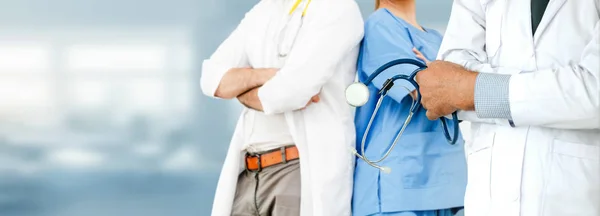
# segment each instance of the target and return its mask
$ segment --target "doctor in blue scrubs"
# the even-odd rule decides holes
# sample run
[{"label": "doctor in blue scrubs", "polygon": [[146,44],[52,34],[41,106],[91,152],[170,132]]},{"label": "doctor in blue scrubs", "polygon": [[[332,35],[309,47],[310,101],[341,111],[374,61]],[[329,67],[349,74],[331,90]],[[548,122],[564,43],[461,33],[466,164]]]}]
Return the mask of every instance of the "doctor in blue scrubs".
[{"label": "doctor in blue scrubs", "polygon": [[[371,166],[357,157],[352,207],[353,215],[361,216],[374,215],[397,216],[452,216],[462,208],[466,184],[466,164],[463,149],[464,142],[461,137],[455,145],[450,145],[443,136],[441,121],[429,121],[425,115],[426,111],[422,107],[415,115],[401,138],[389,157],[378,165],[390,167],[392,172],[386,173]],[[390,61],[401,58],[416,58],[416,52],[428,59],[434,59],[443,37],[437,31],[420,26],[416,21],[415,0],[378,0],[376,5],[378,9],[365,22],[365,33],[358,64],[358,78],[363,82],[379,67]],[[408,115],[412,101],[413,87],[400,81],[396,81],[381,105],[367,138],[365,154],[370,159],[380,159],[392,144],[395,137]],[[387,70],[374,79],[368,87],[371,93],[368,103],[357,109],[355,120],[357,135],[357,149],[359,153],[362,139],[378,99],[377,93],[387,79],[397,74],[410,74],[417,66],[405,65],[398,65]],[[451,127],[451,131],[458,129]]]}]

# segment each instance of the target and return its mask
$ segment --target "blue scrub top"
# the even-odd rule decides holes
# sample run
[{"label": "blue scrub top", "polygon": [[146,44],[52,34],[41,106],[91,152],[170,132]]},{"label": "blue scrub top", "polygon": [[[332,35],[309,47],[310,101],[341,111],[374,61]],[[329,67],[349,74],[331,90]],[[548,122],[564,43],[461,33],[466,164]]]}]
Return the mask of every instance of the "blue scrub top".
[{"label": "blue scrub top", "polygon": [[[378,165],[391,167],[392,171],[386,174],[357,158],[354,180],[353,207],[353,215],[367,215],[391,212],[436,210],[463,206],[463,202],[466,184],[466,163],[463,150],[464,142],[461,136],[455,145],[450,145],[444,137],[441,122],[428,120],[422,107],[415,115],[390,156]],[[429,59],[435,59],[442,39],[441,34],[431,29],[420,30],[395,16],[386,9],[379,9],[368,18],[365,24],[365,34],[358,63],[358,79],[364,82],[377,68],[392,60],[402,58],[416,58],[411,48],[415,47]],[[381,158],[392,144],[395,137],[408,115],[412,101],[403,85],[411,91],[415,89],[406,82],[397,81],[383,101],[366,140],[366,155],[372,160]],[[397,74],[409,74],[417,68],[411,65],[400,65],[393,67],[382,73],[369,84],[371,95],[368,103],[357,109],[355,120],[357,136],[356,148],[360,153],[360,146],[365,130],[379,97],[377,93],[387,79]]]}]

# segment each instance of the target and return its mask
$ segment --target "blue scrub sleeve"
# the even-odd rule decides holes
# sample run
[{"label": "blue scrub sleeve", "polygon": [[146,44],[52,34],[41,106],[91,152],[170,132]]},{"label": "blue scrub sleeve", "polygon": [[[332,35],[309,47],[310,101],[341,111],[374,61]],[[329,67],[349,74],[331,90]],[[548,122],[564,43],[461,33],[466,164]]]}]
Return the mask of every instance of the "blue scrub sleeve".
[{"label": "blue scrub sleeve", "polygon": [[[381,66],[393,60],[404,58],[416,59],[416,55],[412,51],[413,45],[410,41],[410,37],[405,28],[400,28],[397,26],[387,26],[380,24],[375,24],[365,29],[365,35],[362,46],[362,51],[361,70],[367,77],[374,73]],[[388,69],[373,79],[372,84],[380,90],[386,80],[398,74],[410,75],[418,67],[411,65],[398,65]],[[407,82],[402,80],[397,80],[392,88],[388,91],[388,95],[396,101],[400,103],[402,99],[416,88]]]}]

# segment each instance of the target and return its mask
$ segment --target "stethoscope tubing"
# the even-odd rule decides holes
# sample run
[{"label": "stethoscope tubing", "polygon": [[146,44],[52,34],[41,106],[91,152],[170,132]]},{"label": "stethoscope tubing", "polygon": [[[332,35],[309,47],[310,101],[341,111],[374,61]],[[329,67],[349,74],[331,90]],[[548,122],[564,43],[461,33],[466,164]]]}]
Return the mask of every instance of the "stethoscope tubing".
[{"label": "stethoscope tubing", "polygon": [[[379,93],[381,95],[377,103],[373,114],[372,114],[362,139],[361,142],[361,153],[359,154],[353,149],[353,153],[370,165],[383,171],[390,172],[389,168],[377,165],[390,155],[391,152],[394,148],[410,122],[413,116],[421,106],[421,96],[419,86],[415,79],[416,75],[421,71],[427,68],[425,64],[419,61],[412,59],[396,59],[385,64],[379,68],[365,80],[364,84],[367,85],[371,83],[375,77],[391,67],[402,64],[409,64],[419,67],[409,75],[396,75],[386,80]],[[368,159],[365,153],[365,142],[369,134],[370,128],[382,102],[383,98],[387,95],[387,91],[391,88],[396,80],[404,80],[413,85],[418,93],[411,106],[410,112],[406,120],[400,130],[397,134],[392,144],[383,157],[377,160],[372,160]],[[451,137],[449,130],[447,119],[441,116],[440,120],[442,124],[444,135],[449,144],[454,145],[458,139],[458,129],[459,131],[457,112],[452,113],[454,132]]]}]

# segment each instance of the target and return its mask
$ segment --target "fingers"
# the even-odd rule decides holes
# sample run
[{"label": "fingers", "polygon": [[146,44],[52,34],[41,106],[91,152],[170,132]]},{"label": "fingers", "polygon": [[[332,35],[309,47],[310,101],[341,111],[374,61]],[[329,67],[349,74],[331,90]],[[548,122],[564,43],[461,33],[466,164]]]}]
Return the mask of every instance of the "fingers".
[{"label": "fingers", "polygon": [[422,60],[423,61],[427,64],[431,63],[430,62],[422,53],[415,48],[413,46],[412,50],[415,54],[417,58]]},{"label": "fingers", "polygon": [[311,98],[311,102],[312,102],[316,103],[320,101],[320,97],[317,95],[316,95]]},{"label": "fingers", "polygon": [[419,56],[419,58],[423,56],[421,52],[417,50],[414,46],[412,49],[413,53],[415,53],[418,58]]},{"label": "fingers", "polygon": [[433,105],[429,104],[427,106],[425,105],[422,106],[427,110],[426,115],[429,120],[435,120],[441,117],[449,115],[456,111],[457,111],[457,109],[447,104],[435,104]]},{"label": "fingers", "polygon": [[426,115],[429,120],[436,120],[440,117],[442,116],[432,111],[428,110],[427,109]]},{"label": "fingers", "polygon": [[[435,120],[439,118],[450,114],[456,111],[457,109],[450,104],[439,98],[425,97],[421,98],[421,104],[423,108],[427,110],[426,115],[429,120]],[[423,93],[427,95],[428,92]]]},{"label": "fingers", "polygon": [[303,110],[305,109],[310,105],[313,103],[317,103],[321,100],[320,99],[319,95],[316,95],[312,97],[305,106],[306,107],[304,107],[299,110]]},{"label": "fingers", "polygon": [[424,71],[420,71],[420,72],[416,74],[415,79],[415,80],[417,83],[417,84],[421,85],[420,81],[421,73]]}]

